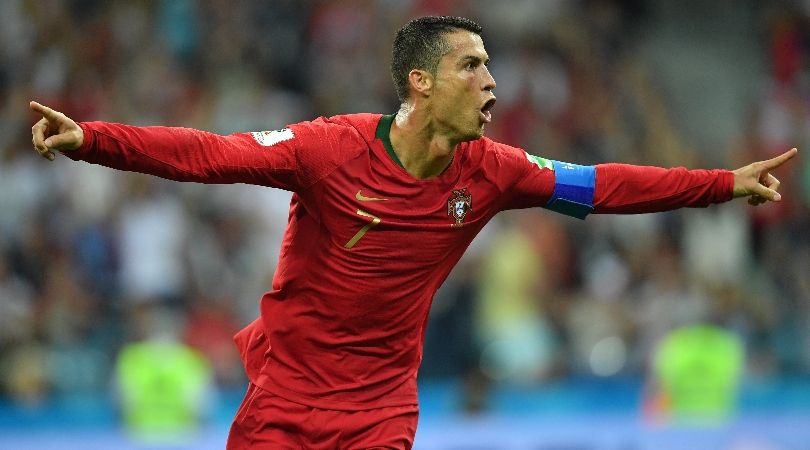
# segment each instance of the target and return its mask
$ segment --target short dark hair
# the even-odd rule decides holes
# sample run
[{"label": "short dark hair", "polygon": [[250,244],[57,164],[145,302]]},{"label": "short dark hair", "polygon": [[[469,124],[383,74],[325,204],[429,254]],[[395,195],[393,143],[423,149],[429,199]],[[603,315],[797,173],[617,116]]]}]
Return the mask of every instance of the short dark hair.
[{"label": "short dark hair", "polygon": [[449,49],[443,35],[460,29],[469,31],[478,35],[482,32],[481,26],[472,20],[460,17],[446,16],[427,16],[412,20],[398,30],[394,40],[391,65],[391,72],[397,95],[402,103],[408,98],[408,74],[413,69],[426,70],[435,75],[441,58]]}]

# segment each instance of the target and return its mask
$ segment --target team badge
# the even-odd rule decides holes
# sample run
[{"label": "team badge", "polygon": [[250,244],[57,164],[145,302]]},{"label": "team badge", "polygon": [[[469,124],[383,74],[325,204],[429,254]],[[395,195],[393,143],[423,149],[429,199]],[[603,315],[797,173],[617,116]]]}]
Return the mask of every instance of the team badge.
[{"label": "team badge", "polygon": [[453,190],[452,197],[448,200],[447,207],[447,214],[455,219],[454,226],[462,226],[465,217],[472,210],[472,200],[471,195],[467,191],[467,187],[459,190]]}]

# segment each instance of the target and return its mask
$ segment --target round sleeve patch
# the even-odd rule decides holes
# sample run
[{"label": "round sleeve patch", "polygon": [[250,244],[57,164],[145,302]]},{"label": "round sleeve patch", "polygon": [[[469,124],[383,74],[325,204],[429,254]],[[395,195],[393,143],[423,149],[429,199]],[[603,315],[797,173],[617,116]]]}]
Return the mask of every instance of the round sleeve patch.
[{"label": "round sleeve patch", "polygon": [[285,128],[283,129],[270,131],[252,132],[251,134],[256,142],[263,146],[272,146],[278,143],[292,139],[295,137],[293,131],[289,128]]}]

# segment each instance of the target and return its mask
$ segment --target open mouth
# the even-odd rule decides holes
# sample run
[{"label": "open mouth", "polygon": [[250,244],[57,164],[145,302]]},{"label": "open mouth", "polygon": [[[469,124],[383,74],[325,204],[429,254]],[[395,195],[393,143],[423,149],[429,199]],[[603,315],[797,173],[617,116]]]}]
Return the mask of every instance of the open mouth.
[{"label": "open mouth", "polygon": [[480,110],[481,118],[484,123],[490,123],[492,118],[491,109],[494,105],[497,100],[493,97],[488,100],[483,106]]}]

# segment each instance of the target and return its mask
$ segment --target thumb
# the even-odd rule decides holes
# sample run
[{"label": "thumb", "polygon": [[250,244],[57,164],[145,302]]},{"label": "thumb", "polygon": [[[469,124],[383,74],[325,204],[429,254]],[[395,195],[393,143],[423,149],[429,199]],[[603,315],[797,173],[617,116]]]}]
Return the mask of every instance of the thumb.
[{"label": "thumb", "polygon": [[770,189],[759,183],[756,183],[752,189],[752,194],[757,195],[768,200],[777,202],[781,200],[781,194],[780,194],[774,190]]},{"label": "thumb", "polygon": [[51,149],[59,149],[71,147],[72,143],[75,139],[71,133],[62,133],[47,138],[44,142],[45,146]]}]

